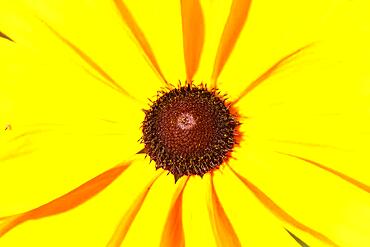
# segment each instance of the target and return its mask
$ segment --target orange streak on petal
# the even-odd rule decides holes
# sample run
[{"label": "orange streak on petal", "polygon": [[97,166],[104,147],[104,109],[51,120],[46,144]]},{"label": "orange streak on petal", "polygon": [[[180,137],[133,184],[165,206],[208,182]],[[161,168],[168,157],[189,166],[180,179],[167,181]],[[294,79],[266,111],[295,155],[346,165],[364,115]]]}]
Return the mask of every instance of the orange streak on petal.
[{"label": "orange streak on petal", "polygon": [[296,50],[293,52],[287,55],[281,59],[272,66],[265,72],[254,81],[245,88],[237,99],[232,102],[232,104],[236,104],[239,101],[245,96],[253,90],[263,82],[271,76],[286,63],[290,59],[296,55],[300,53],[310,47],[313,44],[309,44]]},{"label": "orange streak on petal", "polygon": [[361,189],[369,193],[370,193],[370,186],[367,185],[361,182],[342,173],[338,171],[332,169],[314,161],[301,157],[291,154],[284,153],[278,152],[281,154],[288,155],[288,156],[296,158],[306,162],[319,168],[331,173],[336,176],[344,180]]},{"label": "orange streak on petal", "polygon": [[[106,80],[98,80],[104,83],[106,85],[112,88],[126,96],[132,99],[137,100],[131,95],[123,88],[110,76],[91,58],[75,45],[60,34],[52,27],[48,24],[45,21],[41,20],[60,40],[70,48],[83,60],[100,75]],[[98,79],[97,77],[94,78]]]},{"label": "orange streak on petal", "polygon": [[218,247],[227,246],[232,246],[236,247],[241,246],[241,244],[224,210],[220,202],[215,189],[213,178],[213,173],[211,176],[211,202],[209,206],[209,213],[212,224],[214,235],[216,239],[217,245]]},{"label": "orange streak on petal", "polygon": [[149,61],[150,61],[151,66],[154,70],[160,77],[163,82],[168,86],[168,83],[163,74],[156,59],[149,43],[145,37],[145,35],[136,22],[134,18],[127,7],[123,1],[124,0],[114,0],[114,2],[118,10],[123,21],[128,27],[136,40]]},{"label": "orange streak on petal", "polygon": [[337,149],[341,149],[339,148],[334,146],[328,145],[319,144],[306,142],[296,141],[289,140],[277,139],[269,139],[269,141],[277,142],[282,143],[292,144],[305,146],[309,147],[326,148]]},{"label": "orange streak on petal", "polygon": [[115,167],[108,170],[78,187],[70,192],[52,201],[30,211],[16,215],[7,217],[3,217],[0,221],[4,221],[0,225],[0,237],[16,226],[26,221],[31,220],[38,219],[62,213],[72,209],[82,204],[90,199],[96,195],[103,190],[119,177],[127,168],[132,162],[126,162],[128,163],[121,164]]},{"label": "orange streak on petal", "polygon": [[150,190],[150,189],[159,176],[163,174],[163,173],[158,174],[160,175],[155,176],[153,180],[147,185],[143,191],[138,197],[125,214],[118,225],[108,244],[107,243],[107,247],[119,247],[125,238],[131,226],[142,206]]},{"label": "orange streak on petal", "polygon": [[174,246],[179,247],[185,247],[185,242],[184,233],[182,221],[182,204],[183,192],[189,178],[187,178],[182,184],[178,186],[177,190],[173,198],[173,202],[172,207],[168,215],[166,224],[163,231],[160,247],[170,247]]},{"label": "orange streak on petal", "polygon": [[24,217],[21,215],[15,215],[13,216],[12,216],[0,218],[0,237],[2,236],[15,227],[25,221]]},{"label": "orange streak on petal", "polygon": [[39,129],[35,130],[37,129],[34,130],[26,131],[21,134],[18,135],[14,137],[10,140],[11,142],[16,141],[20,139],[28,137],[34,135],[45,133],[51,130],[45,129]]},{"label": "orange streak on petal", "polygon": [[17,158],[26,155],[30,154],[34,151],[30,149],[24,149],[28,146],[27,144],[23,144],[14,150],[8,153],[7,154],[0,157],[0,161],[4,161]]},{"label": "orange streak on petal", "polygon": [[217,87],[217,80],[234,47],[242,29],[248,16],[249,11],[251,3],[251,0],[233,0],[229,15],[222,34],[217,53],[212,76],[212,87],[215,88]]},{"label": "orange streak on petal", "polygon": [[203,14],[199,0],[181,0],[182,27],[183,33],[183,39],[184,55],[186,67],[187,81],[191,83],[194,75],[197,71],[202,50],[204,42],[204,21]]},{"label": "orange streak on petal", "polygon": [[338,245],[324,235],[305,225],[300,222],[294,218],[281,208],[271,199],[263,192],[259,189],[253,184],[245,178],[239,174],[230,167],[233,172],[246,186],[267,209],[273,214],[280,219],[305,232],[318,239],[332,246],[338,247]]}]

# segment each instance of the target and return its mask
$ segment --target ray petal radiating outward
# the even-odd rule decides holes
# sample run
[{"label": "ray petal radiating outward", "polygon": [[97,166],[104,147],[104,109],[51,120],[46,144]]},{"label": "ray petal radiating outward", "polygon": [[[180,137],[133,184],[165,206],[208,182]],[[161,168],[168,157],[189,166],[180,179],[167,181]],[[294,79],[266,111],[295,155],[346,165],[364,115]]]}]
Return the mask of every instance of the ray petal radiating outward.
[{"label": "ray petal radiating outward", "polygon": [[278,153],[292,157],[306,162],[317,167],[326,171],[338,177],[359,188],[369,193],[370,193],[370,186],[367,185],[363,183],[340,172],[330,168],[319,163],[296,155],[286,153],[278,152]]},{"label": "ray petal radiating outward", "polygon": [[202,9],[199,0],[181,0],[182,27],[183,35],[183,42],[184,56],[186,68],[187,82],[191,83],[194,75],[198,68],[203,46],[204,40],[204,19]]},{"label": "ray petal radiating outward", "polygon": [[218,78],[221,73],[223,68],[227,61],[235,45],[247,19],[250,7],[252,0],[233,0],[228,18],[223,31],[218,48],[217,52],[212,75],[211,80],[212,84],[212,88],[216,88]]},{"label": "ray petal radiating outward", "polygon": [[241,246],[241,244],[225,212],[217,195],[214,184],[213,175],[211,173],[211,179],[210,183],[211,185],[210,196],[209,213],[212,224],[214,234],[218,247],[227,246],[232,246],[236,247]]},{"label": "ray petal radiating outward", "polygon": [[145,188],[142,193],[141,193],[130,207],[121,220],[112,236],[107,245],[107,247],[119,247],[125,238],[131,226],[142,206],[151,188],[155,182],[163,172],[154,177]]},{"label": "ray petal radiating outward", "polygon": [[338,247],[338,245],[321,233],[305,225],[297,220],[281,208],[271,199],[267,195],[248,180],[239,174],[234,170],[230,167],[232,171],[241,181],[255,196],[269,211],[281,220],[295,227],[300,230],[301,230],[327,244]]},{"label": "ray petal radiating outward", "polygon": [[244,97],[249,93],[252,91],[263,82],[275,73],[285,64],[291,59],[300,53],[307,49],[313,45],[313,43],[309,43],[311,44],[306,45],[285,56],[277,62],[255,80],[246,87],[241,93],[237,99],[232,102],[233,105],[237,103]]},{"label": "ray petal radiating outward", "polygon": [[127,7],[123,0],[113,0],[116,6],[123,21],[127,26],[136,40],[139,46],[140,46],[146,57],[149,61],[151,66],[165,84],[166,86],[170,86],[161,70],[150,45],[141,29],[138,25],[136,21],[130,11]]},{"label": "ray petal radiating outward", "polygon": [[183,192],[189,178],[185,178],[182,182],[178,187],[173,198],[172,206],[167,217],[167,220],[163,232],[160,246],[163,247],[173,247],[171,246],[183,247],[185,246],[185,242],[183,226],[182,219],[182,204]]},{"label": "ray petal radiating outward", "polygon": [[0,31],[0,38],[3,38],[13,42],[15,41],[12,39],[4,33]]},{"label": "ray petal radiating outward", "polygon": [[123,163],[108,170],[92,179],[66,194],[52,201],[32,210],[19,214],[11,216],[0,218],[0,237],[18,225],[26,221],[38,219],[62,213],[72,209],[82,204],[90,199],[96,195],[103,190],[119,177],[128,167],[132,163],[130,162]]},{"label": "ray petal radiating outward", "polygon": [[58,38],[75,52],[77,53],[79,57],[83,60],[101,76],[105,79],[104,80],[97,77],[88,71],[86,71],[96,79],[100,80],[102,82],[106,85],[116,90],[126,96],[132,99],[137,100],[135,97],[128,93],[128,91],[126,90],[110,76],[91,58],[75,45],[60,34],[52,27],[47,23],[41,19],[40,19]]}]

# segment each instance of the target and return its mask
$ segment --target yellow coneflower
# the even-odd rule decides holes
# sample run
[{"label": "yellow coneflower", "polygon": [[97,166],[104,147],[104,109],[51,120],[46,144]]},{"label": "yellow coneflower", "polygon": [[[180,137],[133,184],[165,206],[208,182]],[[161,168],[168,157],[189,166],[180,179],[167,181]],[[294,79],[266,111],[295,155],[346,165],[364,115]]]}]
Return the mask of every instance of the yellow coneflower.
[{"label": "yellow coneflower", "polygon": [[1,54],[0,83],[0,246],[310,246],[370,246],[369,130],[370,122],[370,20],[368,16],[370,5],[364,1],[326,0],[305,1],[195,0],[164,1],[104,0],[85,1],[18,0],[0,2],[0,49]]}]

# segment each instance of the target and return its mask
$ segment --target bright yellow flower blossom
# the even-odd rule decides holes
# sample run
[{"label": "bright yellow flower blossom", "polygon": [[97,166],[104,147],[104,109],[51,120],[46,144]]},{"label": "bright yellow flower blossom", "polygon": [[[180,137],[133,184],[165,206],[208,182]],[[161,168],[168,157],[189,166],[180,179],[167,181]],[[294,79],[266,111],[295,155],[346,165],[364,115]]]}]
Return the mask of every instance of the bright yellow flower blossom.
[{"label": "bright yellow flower blossom", "polygon": [[[358,0],[275,1],[271,0],[170,0],[148,1],[126,0],[57,1],[45,0],[0,0],[0,246],[314,246],[370,247],[370,127],[370,2]],[[182,176],[176,184],[172,174],[155,166],[145,154],[147,150],[139,140],[143,134],[141,128],[149,102],[158,100],[157,92],[174,90],[179,80],[184,87],[186,81],[194,86],[207,85],[207,90],[219,90],[227,99],[225,104],[237,117],[241,124],[234,138],[234,146],[223,163],[203,176]]]}]

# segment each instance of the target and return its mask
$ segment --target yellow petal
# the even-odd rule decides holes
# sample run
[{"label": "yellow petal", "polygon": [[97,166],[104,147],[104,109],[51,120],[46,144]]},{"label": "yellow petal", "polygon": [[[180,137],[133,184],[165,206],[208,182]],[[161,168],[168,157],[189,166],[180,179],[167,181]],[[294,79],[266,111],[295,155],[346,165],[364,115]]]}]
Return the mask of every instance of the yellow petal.
[{"label": "yellow petal", "polygon": [[173,197],[173,201],[167,217],[166,223],[164,227],[161,239],[161,243],[160,246],[167,247],[174,246],[185,247],[185,242],[182,216],[183,192],[189,178],[183,178],[178,188]]},{"label": "yellow petal", "polygon": [[214,181],[215,188],[221,204],[240,242],[241,246],[275,246],[277,243],[282,246],[297,246],[296,242],[287,233],[284,228],[284,225],[261,205],[259,201],[255,198],[235,176],[228,167],[220,169],[220,172],[215,172]]},{"label": "yellow petal", "polygon": [[185,69],[182,50],[182,36],[181,9],[179,1],[166,0],[152,1],[146,1],[143,8],[143,2],[139,2],[135,0],[124,0],[124,2],[144,34],[149,43],[163,73],[168,82],[176,85],[179,80],[185,80],[186,78]]},{"label": "yellow petal", "polygon": [[206,174],[203,178],[197,177],[190,177],[190,178],[184,191],[183,200],[183,223],[185,238],[185,246],[216,246],[216,240],[213,233],[212,228],[212,222],[209,217],[208,209],[209,189],[209,174]]},{"label": "yellow petal", "polygon": [[106,188],[110,184],[121,175],[121,173],[127,169],[131,162],[126,162],[115,167],[99,175],[66,194],[47,203],[39,207],[23,213],[13,216],[5,217],[1,219],[2,223],[0,229],[0,237],[5,234],[13,228],[22,223],[31,220],[39,219],[47,217],[66,212],[84,203]]},{"label": "yellow petal", "polygon": [[[1,10],[2,14],[0,20],[5,32],[12,36],[19,46],[25,47],[40,56],[45,56],[44,59],[50,61],[64,61],[64,64],[72,64],[78,67],[90,69],[86,64],[86,60],[81,59],[81,52],[97,65],[110,77],[128,92],[132,92],[145,103],[147,98],[154,96],[162,84],[145,60],[128,33],[123,27],[122,21],[113,2],[76,3],[67,1],[61,3],[46,1],[24,1],[20,0],[3,4]],[[40,19],[41,19],[81,51],[80,55],[68,45],[53,34]],[[148,87],[139,87],[142,82],[148,82]],[[83,19],[79,18],[81,12],[85,13]],[[96,77],[102,76],[95,73]],[[101,18],[97,18],[100,14]],[[94,83],[102,83],[98,81]]]},{"label": "yellow petal", "polygon": [[255,196],[260,202],[264,206],[273,214],[278,218],[296,228],[305,232],[310,235],[327,244],[331,246],[338,246],[336,243],[323,234],[312,228],[302,223],[293,217],[276,203],[266,194],[256,186],[244,177],[238,173],[232,170],[234,173],[244,184]]},{"label": "yellow petal", "polygon": [[214,69],[211,80],[213,89],[217,87],[217,82],[218,78],[232,51],[244,26],[247,19],[250,7],[252,0],[233,0],[230,10],[229,16],[225,25],[221,38],[217,52],[216,58],[214,66]]},{"label": "yellow petal", "polygon": [[241,246],[239,239],[235,232],[235,231],[226,214],[220,201],[216,191],[213,178],[214,174],[211,174],[210,187],[210,195],[209,210],[210,218],[213,223],[212,225],[215,238],[219,247],[224,245],[229,246]]},{"label": "yellow petal", "polygon": [[118,10],[123,21],[128,27],[132,33],[142,50],[150,62],[156,73],[158,73],[160,77],[166,86],[167,82],[160,68],[153,52],[143,32],[138,25],[136,21],[133,17],[130,11],[122,0],[114,0],[114,2]]},{"label": "yellow petal", "polygon": [[[148,163],[137,160],[114,183],[93,199],[66,213],[36,221],[31,221],[16,228],[0,239],[1,246],[18,246],[27,245],[50,246],[51,244],[55,246],[70,246],[77,245],[81,246],[85,245],[94,246],[105,246],[108,242],[115,229],[116,224],[118,223],[122,215],[132,204],[137,196],[148,183],[156,174],[154,169],[148,169]],[[63,233],[63,238],[59,239],[61,233]]]},{"label": "yellow petal", "polygon": [[145,188],[143,191],[134,202],[119,223],[107,246],[112,247],[119,247],[124,240],[132,224],[144,203],[149,191],[158,178],[161,174],[159,174],[153,178]]},{"label": "yellow petal", "polygon": [[[356,242],[359,246],[370,241],[367,225],[370,215],[370,202],[369,193],[344,179],[303,160],[276,153],[265,144],[263,149],[255,145],[248,147],[243,155],[237,155],[238,161],[230,163],[247,179],[247,187],[252,190],[265,206],[275,215],[289,226],[300,230],[303,237],[311,236],[325,243],[342,246],[350,245]],[[335,169],[335,163],[332,167]]]},{"label": "yellow petal", "polygon": [[[1,150],[0,156],[1,186],[9,189],[1,190],[1,215],[13,215],[41,205],[69,191],[115,164],[135,154],[140,148],[138,140],[141,135],[139,127],[143,116],[139,107],[133,105],[126,99],[101,83],[96,84],[92,78],[76,66],[61,60],[50,63],[45,54],[39,57],[24,47],[17,44],[13,46],[1,46],[3,57],[2,63],[1,100],[1,126],[12,126],[0,134]],[[36,224],[25,224],[0,239],[2,246],[24,245],[33,242],[41,246],[56,245],[64,246],[84,239],[80,235],[90,236],[89,231],[100,231],[97,226],[86,227],[86,223],[95,215],[95,219],[103,220],[93,207],[76,214],[85,216],[75,228],[67,227],[78,219],[75,212],[62,217],[58,220],[52,219],[45,219]],[[63,231],[66,235],[70,234],[70,238],[66,237],[64,242],[53,243],[57,237],[50,234],[45,238],[45,232],[58,232]],[[96,234],[98,241],[107,242],[109,237],[104,230],[101,234]],[[112,220],[110,230],[109,235],[113,232]],[[106,205],[97,211],[101,212],[107,207]],[[122,192],[109,200],[115,200]],[[85,229],[78,234],[78,229]],[[128,115],[132,121],[127,121]],[[119,214],[112,218],[117,219]]]},{"label": "yellow petal", "polygon": [[203,12],[199,1],[195,0],[182,0],[181,3],[182,27],[183,37],[184,55],[186,68],[187,80],[191,83],[194,75],[198,69],[200,59],[203,47],[204,39],[204,27]]},{"label": "yellow petal", "polygon": [[[145,200],[137,214],[121,246],[151,246],[149,245],[160,246],[162,235],[164,231],[168,216],[173,204],[173,198],[178,195],[176,192],[180,191],[182,186],[174,186],[173,176],[168,175],[165,173],[158,178],[148,192],[146,196]],[[145,165],[147,169],[154,169],[154,163]],[[178,185],[181,185],[182,181],[180,179]],[[145,238],[143,238],[143,232],[145,232]],[[161,170],[157,171],[161,174]],[[143,190],[143,186],[139,189]],[[150,180],[147,181],[147,185],[150,181]],[[120,218],[116,220],[119,222]],[[128,205],[131,207],[132,204]],[[148,222],[149,219],[150,225]]]},{"label": "yellow petal", "polygon": [[[253,1],[250,11],[247,24],[243,30],[233,52],[230,57],[222,75],[219,79],[221,88],[236,98],[241,88],[245,88],[281,58],[293,51],[305,45],[315,42],[330,41],[336,52],[332,54],[341,57],[346,50],[353,46],[351,43],[356,40],[361,40],[361,38],[355,38],[353,34],[363,33],[366,38],[366,28],[363,28],[364,24],[370,22],[367,13],[370,8],[367,2],[359,1],[326,0],[324,1],[317,0],[304,3],[289,0],[277,1],[264,0],[262,1]],[[290,68],[294,68],[294,62]],[[345,60],[343,56],[341,60]]]}]

